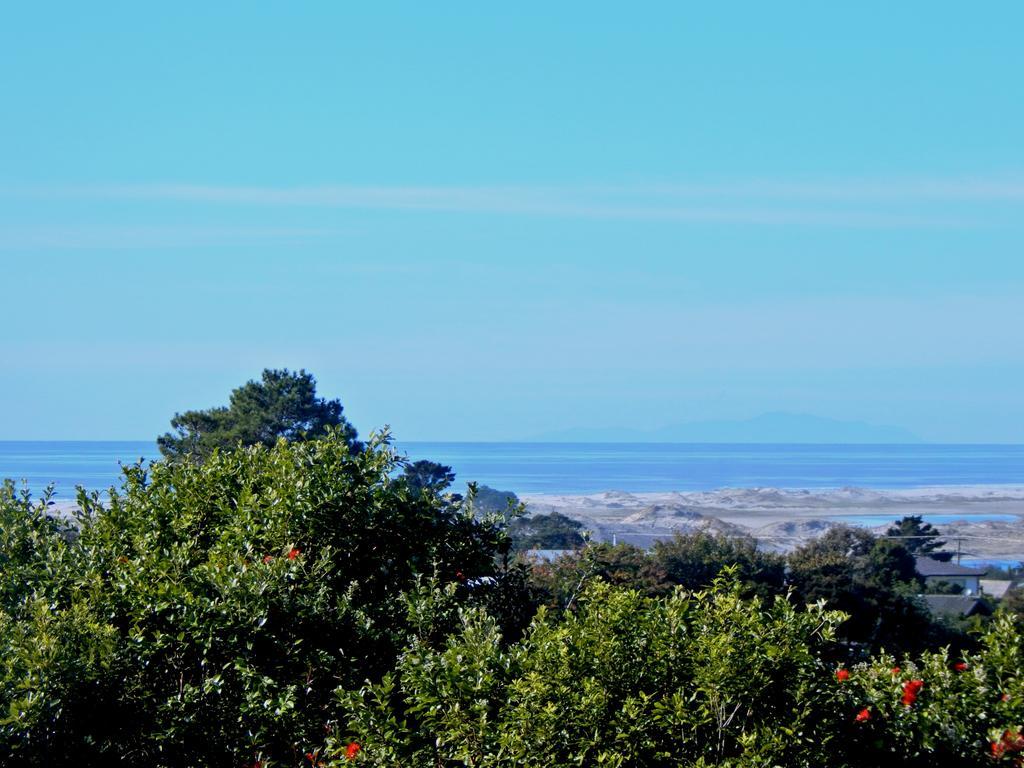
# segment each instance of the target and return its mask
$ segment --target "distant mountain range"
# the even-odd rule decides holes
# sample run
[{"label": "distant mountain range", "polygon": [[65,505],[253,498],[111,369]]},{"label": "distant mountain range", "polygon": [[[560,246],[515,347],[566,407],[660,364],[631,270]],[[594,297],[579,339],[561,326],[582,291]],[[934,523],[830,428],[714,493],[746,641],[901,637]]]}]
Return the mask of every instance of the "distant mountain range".
[{"label": "distant mountain range", "polygon": [[921,438],[905,428],[857,421],[847,421],[798,413],[772,412],[744,420],[716,420],[694,421],[652,430],[641,430],[626,428],[575,428],[546,433],[534,437],[536,441],[565,442],[672,442],[745,443],[920,443]]}]

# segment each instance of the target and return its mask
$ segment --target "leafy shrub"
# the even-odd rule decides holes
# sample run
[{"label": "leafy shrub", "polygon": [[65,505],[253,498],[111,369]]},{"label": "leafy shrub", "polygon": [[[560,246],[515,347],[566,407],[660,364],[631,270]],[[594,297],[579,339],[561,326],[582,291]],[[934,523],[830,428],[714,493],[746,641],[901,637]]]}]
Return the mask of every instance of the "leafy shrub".
[{"label": "leafy shrub", "polygon": [[[438,648],[417,639],[403,654],[396,669],[379,684],[340,693],[350,720],[349,733],[328,745],[327,754],[340,754],[350,738],[362,745],[359,764],[381,766],[656,766],[740,764],[813,765],[824,759],[831,735],[818,726],[828,715],[832,675],[815,650],[830,642],[841,616],[817,606],[801,612],[781,598],[769,604],[741,599],[738,584],[719,581],[711,592],[693,594],[677,591],[660,600],[598,582],[588,586],[577,611],[556,622],[543,610],[520,642],[504,649],[495,622],[479,610],[461,610],[461,631]],[[444,603],[443,593],[431,599]]]},{"label": "leafy shrub", "polygon": [[922,590],[914,559],[904,547],[896,542],[876,538],[868,531],[845,526],[835,526],[824,535],[794,550],[788,557],[789,581],[801,602],[827,601],[829,606],[847,613],[851,618],[841,627],[841,637],[868,649],[877,650],[883,647],[900,651],[917,651],[952,640],[915,596]]},{"label": "leafy shrub", "polygon": [[1024,747],[1007,749],[1003,743],[1005,734],[1019,734],[1024,720],[1024,645],[1019,626],[1009,614],[999,615],[981,638],[978,652],[955,657],[946,649],[926,652],[916,659],[897,660],[885,654],[853,668],[841,696],[849,717],[835,728],[857,745],[855,766],[892,764],[929,766],[933,768],[992,765],[994,761],[1020,765],[1024,760]]},{"label": "leafy shrub", "polygon": [[105,505],[83,495],[78,539],[68,544],[42,510],[6,490],[0,500],[5,564],[0,587],[0,753],[27,765],[104,765],[119,761],[170,766],[237,766],[241,760],[277,760],[292,765],[333,726],[333,689],[378,678],[390,669],[410,630],[402,596],[424,573],[453,582],[492,574],[504,534],[433,493],[411,492],[406,484],[392,481],[397,459],[383,437],[354,453],[345,432],[332,431],[322,440],[212,453],[201,465],[189,462],[128,468],[123,486]]},{"label": "leafy shrub", "polygon": [[[842,598],[877,621],[902,604],[906,551],[843,531],[793,559],[800,594],[750,599],[754,559],[746,549],[704,592],[670,586],[672,568],[703,582],[728,545],[696,539],[663,551],[661,561],[629,546],[593,545],[530,575],[524,564],[507,567],[508,537],[497,521],[475,516],[473,501],[401,479],[402,465],[383,436],[354,451],[343,431],[330,431],[323,439],[213,453],[204,461],[132,467],[107,503],[82,494],[76,530],[50,515],[48,497],[36,502],[7,482],[0,491],[0,765],[295,766],[525,767],[614,766],[947,766],[1024,765],[1024,645],[1019,618],[1007,610],[997,615],[968,652],[933,649],[905,658],[851,652],[849,625],[865,628],[864,616],[846,619],[820,601],[801,606],[808,594]],[[552,606],[532,615],[535,585],[544,585]]]},{"label": "leafy shrub", "polygon": [[558,512],[551,513],[520,517],[512,520],[509,529],[513,549],[517,551],[532,549],[576,549],[587,543],[581,531],[582,524]]},{"label": "leafy shrub", "polygon": [[[600,766],[839,766],[863,768],[891,765],[943,768],[1024,764],[1024,637],[1011,614],[1000,615],[981,637],[978,652],[958,657],[943,649],[900,661],[887,653],[850,667],[830,661],[841,616],[818,603],[801,612],[783,598],[743,600],[739,581],[717,579],[711,591],[654,598],[596,581],[580,597],[578,610],[557,620],[543,609],[521,641],[505,647],[495,622],[479,610],[457,609],[461,630],[440,644],[416,639],[381,683],[339,693],[349,725],[327,742],[325,765],[345,765],[344,749],[353,742],[362,746],[356,763],[369,766],[473,766],[478,768]],[[410,602],[415,606],[452,606],[451,590],[420,594]]]},{"label": "leafy shrub", "polygon": [[651,554],[654,564],[662,571],[669,582],[693,590],[708,587],[727,566],[731,566],[747,592],[766,597],[785,593],[785,559],[778,554],[758,550],[756,540],[748,537],[717,535],[704,531],[685,534],[677,533],[670,539],[656,541]]},{"label": "leafy shrub", "polygon": [[502,491],[482,484],[473,486],[473,491],[475,508],[480,511],[498,513],[506,513],[510,507],[518,507],[520,503],[518,496],[510,491]]},{"label": "leafy shrub", "polygon": [[532,583],[544,603],[559,610],[572,607],[587,585],[597,580],[610,584],[634,589],[647,596],[666,594],[672,588],[665,575],[645,551],[631,544],[613,544],[603,542],[591,544],[581,549],[567,553],[550,562],[532,564]]}]

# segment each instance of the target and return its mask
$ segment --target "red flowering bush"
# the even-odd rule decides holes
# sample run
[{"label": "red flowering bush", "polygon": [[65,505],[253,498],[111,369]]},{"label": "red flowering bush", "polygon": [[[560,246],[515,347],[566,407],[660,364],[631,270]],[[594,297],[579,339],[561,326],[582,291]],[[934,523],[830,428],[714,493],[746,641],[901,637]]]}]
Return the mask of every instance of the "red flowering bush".
[{"label": "red flowering bush", "polygon": [[1024,763],[1024,735],[1022,735],[1020,727],[1006,730],[995,738],[991,743],[991,752],[993,758],[1013,758],[1014,763],[1019,765]]},{"label": "red flowering bush", "polygon": [[849,684],[840,693],[849,703],[850,711],[870,711],[867,718],[854,717],[856,726],[846,730],[854,750],[849,757],[852,765],[916,764],[931,766],[979,766],[991,764],[993,758],[1015,759],[1013,735],[1024,717],[1019,697],[1024,691],[1024,638],[1010,615],[999,615],[982,638],[979,652],[952,663],[945,650],[923,654],[918,660],[908,659],[898,666],[885,656],[852,669]]},{"label": "red flowering bush", "polygon": [[913,705],[916,701],[919,694],[924,686],[924,682],[918,679],[906,681],[903,686],[903,692],[900,700],[903,705],[908,707]]}]

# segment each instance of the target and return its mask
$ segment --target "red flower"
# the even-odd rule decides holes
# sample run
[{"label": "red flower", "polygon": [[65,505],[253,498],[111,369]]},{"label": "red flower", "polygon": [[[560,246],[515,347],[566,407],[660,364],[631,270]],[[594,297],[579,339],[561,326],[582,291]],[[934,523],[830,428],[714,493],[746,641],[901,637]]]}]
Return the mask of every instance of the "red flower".
[{"label": "red flower", "polygon": [[270,563],[274,560],[273,556],[268,554],[263,557],[263,561],[266,565]]},{"label": "red flower", "polygon": [[465,577],[462,571],[461,570],[457,570],[455,574],[456,579],[459,581],[464,581]]},{"label": "red flower", "polygon": [[920,692],[924,685],[924,681],[915,679],[906,682],[903,687],[903,694],[900,700],[904,706],[910,706],[914,704]]},{"label": "red flower", "polygon": [[860,723],[868,721],[871,717],[871,713],[869,708],[864,708],[856,715],[855,720]]},{"label": "red flower", "polygon": [[835,675],[837,682],[843,682],[849,679],[850,673],[847,669],[841,668],[836,671]]},{"label": "red flower", "polygon": [[1010,694],[1008,693],[1003,693],[999,699],[1003,702],[1008,702],[1010,699]]},{"label": "red flower", "polygon": [[293,560],[297,558],[301,554],[301,550],[293,547],[289,551],[287,556],[289,560]]},{"label": "red flower", "polygon": [[359,752],[361,748],[358,743],[353,741],[348,744],[345,751],[345,755],[346,759],[350,760],[354,759]]},{"label": "red flower", "polygon": [[1017,731],[1006,730],[1003,735],[1001,743],[1005,751],[1018,752],[1024,750],[1024,735]]},{"label": "red flower", "polygon": [[891,669],[891,675],[895,677],[899,675],[901,671],[900,667],[896,666]]},{"label": "red flower", "polygon": [[1010,753],[1019,752],[1024,751],[1024,736],[1018,731],[1006,730],[998,741],[991,742],[991,751],[993,757],[998,758]]},{"label": "red flower", "polygon": [[953,667],[954,670],[960,672],[966,671],[968,669],[968,665],[964,662],[961,661],[954,664]]}]

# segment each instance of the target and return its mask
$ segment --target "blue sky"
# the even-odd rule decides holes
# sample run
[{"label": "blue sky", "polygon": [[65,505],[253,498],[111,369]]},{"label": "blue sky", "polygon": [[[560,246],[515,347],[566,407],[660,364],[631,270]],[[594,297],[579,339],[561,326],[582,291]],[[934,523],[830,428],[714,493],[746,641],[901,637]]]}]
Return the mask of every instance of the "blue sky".
[{"label": "blue sky", "polygon": [[779,4],[679,4],[520,3],[506,9],[479,3],[178,3],[162,8],[102,3],[23,3],[6,11],[0,31],[0,262],[3,277],[0,439],[145,439],[163,430],[175,410],[219,404],[231,388],[268,366],[307,367],[364,432],[389,423],[402,440],[517,439],[573,427],[658,426],[701,419],[740,419],[779,410],[906,427],[928,441],[1024,441],[1024,149],[1023,48],[1018,44],[1024,9],[1019,3]]}]

